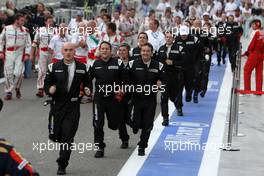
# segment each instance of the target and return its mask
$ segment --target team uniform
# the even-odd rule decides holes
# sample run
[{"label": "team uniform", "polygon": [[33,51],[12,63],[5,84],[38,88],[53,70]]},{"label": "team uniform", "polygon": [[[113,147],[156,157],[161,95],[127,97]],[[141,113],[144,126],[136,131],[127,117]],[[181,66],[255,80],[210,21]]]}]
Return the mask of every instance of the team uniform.
[{"label": "team uniform", "polygon": [[120,32],[120,35],[124,37],[124,42],[131,46],[133,46],[133,38],[134,24],[132,20],[133,19],[128,18],[130,19],[123,18],[125,19],[121,20],[120,25],[119,23],[119,28],[118,28]]},{"label": "team uniform", "polygon": [[227,41],[228,52],[229,56],[229,60],[231,64],[231,68],[233,72],[234,71],[236,67],[236,62],[237,52],[240,48],[239,49],[240,43],[240,38],[243,32],[243,30],[242,28],[238,23],[234,22],[233,23],[228,22],[227,21],[226,28],[229,28],[231,32],[226,33]]},{"label": "team uniform", "polygon": [[50,42],[48,48],[49,46],[49,49],[53,50],[52,58],[51,62],[54,63],[61,61],[63,58],[63,54],[62,56],[61,50],[63,46],[63,44],[67,42],[71,42],[71,37],[68,35],[67,35],[63,37],[59,36],[60,35],[56,35],[54,36],[53,36]]},{"label": "team uniform", "polygon": [[[83,64],[77,61],[72,62],[71,64],[67,65],[62,60],[55,63],[49,64],[44,86],[46,94],[52,97],[51,107],[49,115],[49,139],[56,142],[67,144],[68,148],[60,148],[60,152],[59,157],[57,160],[58,165],[62,168],[67,168],[71,153],[71,148],[76,133],[78,128],[80,115],[80,99],[79,95],[80,91],[80,86],[82,83],[84,87],[88,87],[88,68]],[[54,85],[56,86],[56,91],[52,96],[49,92],[50,87]]]},{"label": "team uniform", "polygon": [[191,101],[194,87],[195,75],[195,64],[198,58],[197,56],[198,56],[197,52],[199,48],[199,40],[197,37],[190,35],[187,36],[189,37],[185,40],[182,40],[180,36],[176,37],[175,39],[175,43],[180,46],[182,47],[182,49],[181,56],[183,60],[183,65],[184,81],[184,85],[186,92],[186,100],[187,102]]},{"label": "team uniform", "polygon": [[81,41],[84,41],[86,44],[86,46],[82,47],[78,46],[75,50],[75,54],[74,58],[78,61],[84,64],[87,64],[87,59],[89,50],[88,41],[88,37],[89,36],[78,33],[74,33],[76,34],[72,35],[71,40],[72,43],[79,45],[80,40]]},{"label": "team uniform", "polygon": [[244,67],[244,84],[245,90],[251,90],[251,74],[254,68],[255,68],[256,72],[256,91],[262,91],[263,75],[263,69],[264,49],[264,35],[263,31],[259,30],[257,30],[248,47],[246,54],[248,55],[248,59]]},{"label": "team uniform", "polygon": [[32,165],[17,152],[14,148],[14,146],[13,146],[4,139],[0,139],[0,176],[5,176],[9,175],[16,176],[39,176],[39,174],[33,169]]},{"label": "team uniform", "polygon": [[[225,34],[226,32],[221,33],[219,32],[217,34],[218,45],[217,52],[217,61],[219,66],[221,62],[222,59],[222,63],[225,64],[226,60],[225,62],[225,56],[226,58],[227,50],[226,52],[227,48],[226,46],[227,44],[227,39]],[[221,21],[217,23],[216,26],[218,30],[216,31],[221,31],[219,30],[222,29],[226,30],[226,22],[223,22]]]},{"label": "team uniform", "polygon": [[[138,129],[142,129],[140,137],[140,141],[138,142],[139,150],[140,155],[144,154],[144,150],[148,145],[148,141],[151,131],[153,127],[153,122],[154,120],[157,101],[157,92],[139,92],[135,91],[133,95],[132,101],[134,106],[133,112],[132,125],[134,133],[137,133]],[[159,62],[154,60],[150,60],[149,63],[145,64],[142,59],[136,59],[138,60],[133,60],[129,62],[129,80],[131,84],[135,87],[139,86],[142,87],[147,86],[152,87],[156,85],[158,80],[163,81],[165,80],[165,77],[163,68],[163,64]]]},{"label": "team uniform", "polygon": [[[181,53],[182,47],[174,43],[170,46],[165,44],[166,45],[161,46],[158,53],[158,60],[164,65],[164,69],[166,76],[166,91],[161,93],[161,111],[163,118],[164,121],[168,121],[169,114],[168,113],[168,100],[171,100],[174,104],[177,110],[178,115],[182,117],[182,108],[183,104],[182,99],[182,95],[184,83],[183,66],[183,61],[181,55]],[[172,61],[172,65],[167,65],[166,60],[168,59]]]},{"label": "team uniform", "polygon": [[47,70],[47,67],[50,62],[50,55],[48,50],[48,46],[53,36],[54,35],[47,30],[50,28],[44,27],[43,27],[39,29],[35,35],[34,38],[33,42],[32,47],[39,48],[39,52],[38,67],[39,65],[37,84],[37,89],[43,89],[44,87],[44,81]]},{"label": "team uniform", "polygon": [[6,80],[5,83],[5,91],[8,97],[5,98],[11,99],[12,95],[12,90],[15,88],[17,92],[17,97],[20,98],[20,92],[18,92],[21,86],[23,76],[24,68],[24,59],[25,55],[30,55],[31,47],[31,40],[30,35],[27,29],[24,27],[15,28],[15,26],[13,25],[9,25],[4,28],[0,36],[0,52],[5,54],[5,56],[4,71]]},{"label": "team uniform", "polygon": [[[106,90],[102,91],[101,88],[103,87],[105,88],[110,85],[113,89],[114,85],[120,85],[125,78],[124,73],[125,72],[123,64],[121,60],[113,58],[111,58],[106,62],[102,60],[95,60],[93,64],[89,67],[89,73],[90,91],[93,88],[92,83],[93,79],[95,79],[95,86],[93,108],[93,114],[94,114],[93,118],[94,136],[94,143],[97,144],[101,152],[103,152],[105,147],[104,138],[104,129],[103,131],[104,124],[105,114],[108,121],[108,127],[113,130],[117,130],[123,120],[124,116],[124,112],[122,107],[122,103],[117,98],[115,90],[112,89],[110,92],[106,92]],[[103,157],[102,155],[98,156],[97,155],[94,157]],[[123,140],[128,140],[127,138]]]},{"label": "team uniform", "polygon": [[99,44],[99,46],[101,42],[105,41],[111,43],[112,47],[112,54],[115,58],[117,56],[117,52],[121,43],[123,43],[125,41],[123,37],[116,33],[115,35],[111,36],[110,37],[107,33],[103,33],[102,32],[101,37]]}]

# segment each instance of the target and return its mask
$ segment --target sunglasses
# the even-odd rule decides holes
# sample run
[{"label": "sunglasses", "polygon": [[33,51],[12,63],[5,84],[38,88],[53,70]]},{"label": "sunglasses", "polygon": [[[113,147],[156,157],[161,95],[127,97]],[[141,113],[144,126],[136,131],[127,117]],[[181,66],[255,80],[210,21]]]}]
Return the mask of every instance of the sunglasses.
[{"label": "sunglasses", "polygon": [[64,49],[64,51],[73,51],[73,49]]}]

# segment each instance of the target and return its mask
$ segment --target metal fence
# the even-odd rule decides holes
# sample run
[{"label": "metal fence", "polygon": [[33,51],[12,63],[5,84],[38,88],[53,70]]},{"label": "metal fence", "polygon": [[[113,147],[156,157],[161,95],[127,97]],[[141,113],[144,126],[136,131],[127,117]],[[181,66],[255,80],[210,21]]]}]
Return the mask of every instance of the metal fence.
[{"label": "metal fence", "polygon": [[226,148],[223,148],[223,150],[228,151],[240,151],[240,149],[239,148],[235,148],[232,144],[233,144],[233,136],[237,137],[240,136],[244,136],[243,134],[239,134],[238,132],[239,124],[239,93],[240,92],[236,91],[240,89],[241,71],[241,57],[242,47],[240,43],[240,49],[237,53],[236,64],[236,68],[234,72],[233,73],[233,77],[231,93],[230,106],[229,119],[228,134],[227,139],[227,143]]},{"label": "metal fence", "polygon": [[[60,6],[60,1],[48,0],[14,0],[12,1],[16,4],[16,8],[19,9],[20,9],[28,5],[37,4],[35,3],[41,2],[45,4],[45,5],[52,6]],[[0,8],[3,9],[5,8],[6,0],[1,0],[0,3]]]}]

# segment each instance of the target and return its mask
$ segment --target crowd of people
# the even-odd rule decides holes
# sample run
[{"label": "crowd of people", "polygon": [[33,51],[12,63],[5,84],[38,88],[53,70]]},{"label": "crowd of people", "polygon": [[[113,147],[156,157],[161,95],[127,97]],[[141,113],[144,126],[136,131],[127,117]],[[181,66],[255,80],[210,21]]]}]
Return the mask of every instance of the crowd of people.
[{"label": "crowd of people", "polygon": [[[118,130],[122,143],[120,148],[128,148],[129,142],[129,137],[126,126],[130,126],[136,135],[141,128],[140,139],[138,143],[138,155],[143,156],[148,145],[148,141],[153,125],[157,103],[157,93],[161,91],[161,113],[163,117],[162,125],[169,126],[168,100],[173,101],[178,116],[184,116],[183,107],[183,93],[185,89],[185,102],[199,103],[199,98],[206,95],[210,69],[213,64],[212,57],[216,53],[216,65],[220,66],[226,63],[226,58],[228,54],[232,71],[236,71],[236,64],[237,54],[240,49],[240,40],[242,35],[249,37],[252,41],[245,55],[249,56],[245,76],[247,80],[246,89],[250,89],[250,76],[253,69],[258,68],[258,90],[262,90],[263,52],[264,50],[262,25],[264,20],[263,0],[251,1],[239,1],[229,0],[228,2],[207,0],[200,1],[182,0],[172,7],[170,0],[162,0],[155,9],[151,8],[151,0],[144,0],[138,14],[136,7],[130,7],[124,0],[114,7],[113,13],[109,14],[106,9],[101,9],[100,15],[92,19],[84,19],[83,11],[79,11],[69,24],[63,23],[57,25],[50,9],[46,8],[43,3],[38,3],[35,10],[16,10],[11,1],[7,1],[7,10],[0,13],[1,32],[0,37],[0,57],[4,68],[5,84],[5,100],[13,100],[13,89],[18,99],[22,97],[21,88],[25,67],[25,61],[38,62],[38,72],[36,96],[41,98],[46,95],[52,98],[49,119],[49,138],[54,141],[71,146],[78,127],[80,115],[80,103],[85,97],[92,99],[93,109],[94,142],[98,147],[94,157],[99,158],[104,157],[104,121],[106,115],[108,122],[108,127],[113,130]],[[72,149],[61,149],[58,160],[58,175],[65,175]],[[258,57],[258,62],[254,59]]]}]

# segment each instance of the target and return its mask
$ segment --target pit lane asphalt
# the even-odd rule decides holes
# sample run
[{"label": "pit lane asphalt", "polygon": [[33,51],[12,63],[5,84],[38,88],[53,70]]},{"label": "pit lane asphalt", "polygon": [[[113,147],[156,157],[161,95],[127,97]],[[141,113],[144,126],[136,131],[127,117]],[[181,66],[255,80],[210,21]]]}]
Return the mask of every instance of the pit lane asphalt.
[{"label": "pit lane asphalt", "polygon": [[[36,90],[36,74],[34,74],[28,79],[24,79],[21,90],[22,95],[22,99],[19,100],[15,98],[13,92],[13,100],[9,101],[4,101],[4,106],[2,111],[0,114],[0,138],[5,138],[14,145],[18,152],[20,152],[27,160],[31,162],[34,167],[39,172],[41,176],[56,176],[57,166],[56,160],[60,151],[52,151],[45,150],[40,153],[40,143],[43,147],[45,143],[48,146],[48,127],[47,129],[49,107],[43,106],[43,101],[47,98],[39,98],[35,96]],[[109,130],[107,126],[107,121],[105,121],[105,141],[106,145],[104,158],[97,159],[93,158],[95,151],[91,150],[86,150],[83,152],[82,143],[86,143],[89,148],[89,143],[93,144],[92,110],[92,103],[81,105],[81,116],[78,130],[75,139],[75,143],[80,146],[79,150],[73,151],[71,157],[69,165],[67,168],[67,175],[82,176],[112,176],[117,175],[120,170],[131,154],[136,147],[140,134],[134,135],[131,129],[128,130],[130,137],[130,144],[129,149],[120,149],[121,142],[119,138],[118,131]],[[1,83],[0,88],[2,99],[4,96],[4,85]],[[159,98],[156,111],[156,118],[160,111]]]}]

